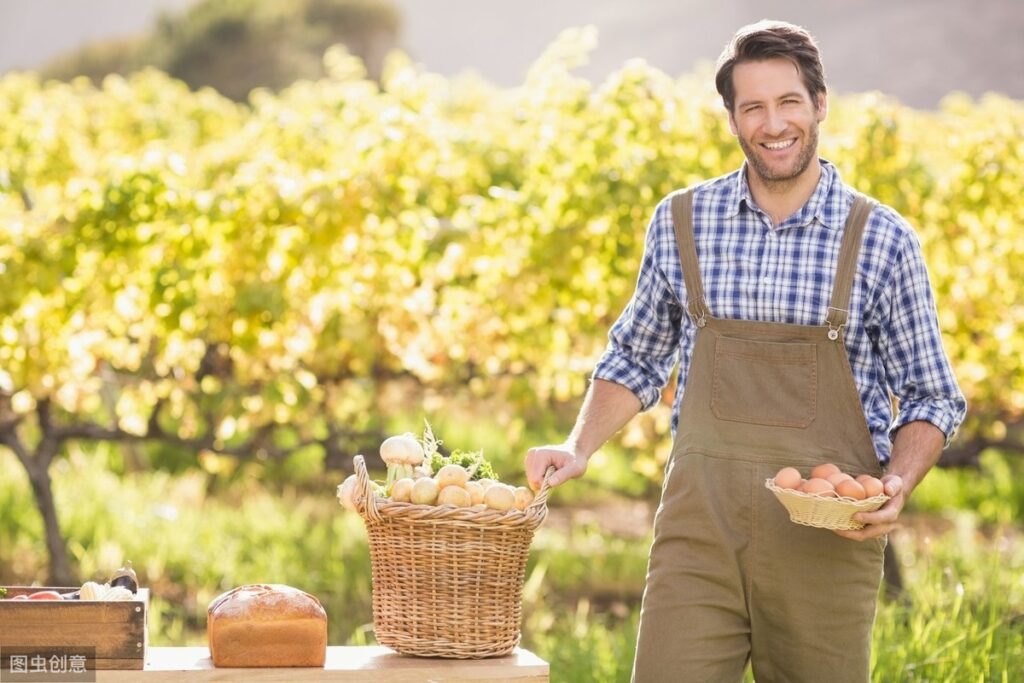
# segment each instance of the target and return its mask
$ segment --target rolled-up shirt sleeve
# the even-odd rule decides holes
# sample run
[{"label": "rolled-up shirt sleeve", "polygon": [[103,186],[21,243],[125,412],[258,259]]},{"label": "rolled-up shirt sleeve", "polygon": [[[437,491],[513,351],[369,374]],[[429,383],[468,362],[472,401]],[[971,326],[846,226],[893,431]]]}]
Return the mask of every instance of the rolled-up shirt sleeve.
[{"label": "rolled-up shirt sleeve", "polygon": [[645,238],[645,248],[634,294],[622,313],[610,330],[608,344],[597,364],[591,378],[615,382],[631,390],[639,399],[645,411],[658,402],[661,389],[667,384],[670,373],[678,358],[682,309],[668,276],[658,264],[665,262],[663,255],[665,249],[677,250],[671,220],[669,201],[662,201],[656,209]]},{"label": "rolled-up shirt sleeve", "polygon": [[892,285],[888,290],[888,319],[884,321],[879,339],[879,347],[889,387],[899,401],[899,409],[889,429],[890,440],[894,438],[897,430],[909,422],[921,420],[929,422],[944,432],[947,446],[966,415],[966,401],[956,381],[951,365],[943,347],[931,285],[918,239],[911,229],[905,233],[903,248],[894,271]]}]

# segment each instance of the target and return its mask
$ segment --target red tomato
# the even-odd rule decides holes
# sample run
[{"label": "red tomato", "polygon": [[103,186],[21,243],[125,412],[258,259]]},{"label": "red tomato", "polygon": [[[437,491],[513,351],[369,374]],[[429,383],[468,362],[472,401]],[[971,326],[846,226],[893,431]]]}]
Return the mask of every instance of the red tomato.
[{"label": "red tomato", "polygon": [[27,599],[32,600],[61,600],[62,598],[60,594],[55,591],[39,591],[29,595]]}]

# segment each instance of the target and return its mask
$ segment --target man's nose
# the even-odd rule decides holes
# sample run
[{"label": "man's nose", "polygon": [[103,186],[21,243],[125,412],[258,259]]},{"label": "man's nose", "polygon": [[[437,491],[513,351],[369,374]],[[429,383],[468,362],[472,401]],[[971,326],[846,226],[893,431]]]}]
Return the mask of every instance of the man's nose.
[{"label": "man's nose", "polygon": [[766,120],[764,125],[765,131],[768,135],[778,135],[785,131],[787,124],[780,111],[774,108],[768,108],[767,113]]}]

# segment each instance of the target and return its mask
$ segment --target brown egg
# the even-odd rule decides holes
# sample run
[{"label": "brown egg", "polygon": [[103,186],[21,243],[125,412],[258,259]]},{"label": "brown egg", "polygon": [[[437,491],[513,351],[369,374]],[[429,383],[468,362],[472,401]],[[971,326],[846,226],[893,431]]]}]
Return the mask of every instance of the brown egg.
[{"label": "brown egg", "polygon": [[865,499],[865,490],[863,486],[855,480],[851,478],[840,482],[836,486],[836,491],[840,496],[860,500]]},{"label": "brown egg", "polygon": [[883,485],[880,480],[870,475],[865,474],[857,477],[856,481],[861,484],[865,491],[866,497],[873,497],[883,493]]},{"label": "brown egg", "polygon": [[825,477],[832,485],[838,489],[839,483],[850,480],[854,479],[852,476],[845,473],[839,472]]},{"label": "brown egg", "polygon": [[835,488],[826,479],[818,478],[810,478],[802,485],[800,490],[806,493],[825,495],[835,495]]},{"label": "brown egg", "polygon": [[810,475],[810,478],[826,479],[830,476],[834,474],[840,473],[840,469],[835,465],[831,463],[824,463],[813,468]]},{"label": "brown egg", "polygon": [[775,476],[773,481],[777,487],[785,489],[798,489],[803,481],[802,477],[799,471],[792,467],[784,467]]}]

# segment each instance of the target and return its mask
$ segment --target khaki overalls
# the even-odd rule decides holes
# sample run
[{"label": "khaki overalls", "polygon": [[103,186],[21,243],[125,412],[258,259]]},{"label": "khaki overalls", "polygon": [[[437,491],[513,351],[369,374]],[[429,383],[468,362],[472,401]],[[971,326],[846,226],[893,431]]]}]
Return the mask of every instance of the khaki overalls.
[{"label": "khaki overalls", "polygon": [[843,334],[863,228],[873,204],[858,194],[845,226],[829,310],[823,326],[717,319],[707,310],[693,235],[692,192],[679,192],[673,198],[673,217],[688,297],[688,312],[699,326],[683,396],[677,432],[654,525],[654,536],[643,602],[633,680],[637,682],[708,683],[740,681],[749,658],[757,683],[834,683],[869,680],[870,635],[882,572],[884,539],[854,542],[826,530],[796,525],[763,483],[784,466],[795,466],[805,477],[814,465],[831,461],[850,474],[882,474],[847,357]]}]

